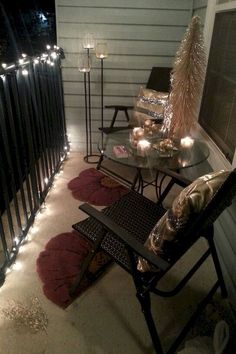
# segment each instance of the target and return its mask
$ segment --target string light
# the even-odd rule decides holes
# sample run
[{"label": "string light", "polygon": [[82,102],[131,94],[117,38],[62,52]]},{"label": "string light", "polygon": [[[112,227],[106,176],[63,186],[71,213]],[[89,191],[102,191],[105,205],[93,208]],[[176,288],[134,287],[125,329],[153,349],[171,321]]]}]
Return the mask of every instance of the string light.
[{"label": "string light", "polygon": [[20,239],[17,237],[16,238],[15,236],[14,241],[17,246],[20,242]]},{"label": "string light", "polygon": [[11,69],[15,67],[15,64],[12,64],[8,66],[7,65],[6,69]]},{"label": "string light", "polygon": [[57,53],[56,52],[52,52],[51,55],[52,58],[55,59],[57,58]]},{"label": "string light", "polygon": [[17,262],[13,264],[12,269],[17,271],[22,269],[22,263],[18,261]]},{"label": "string light", "polygon": [[[50,46],[49,43],[46,47],[48,51],[48,53],[42,53],[40,57],[29,57],[26,53],[22,53],[16,62],[16,63],[9,64],[5,63],[1,63],[1,67],[6,71],[10,70],[11,69],[17,69],[21,66],[23,65],[24,67],[22,71],[23,76],[24,75],[28,75],[28,71],[25,67],[26,65],[31,63],[38,64],[47,60],[49,60],[47,62],[50,66],[54,66],[55,64],[51,59],[56,60],[58,56],[59,55],[63,54],[63,53],[58,45]],[[0,71],[0,75],[3,80],[5,78],[1,75],[6,75]]]},{"label": "string light", "polygon": [[[16,64],[10,64],[2,63],[1,66],[4,71],[15,68],[15,69],[19,69],[22,64],[23,66],[21,70],[22,75],[28,75],[29,73],[25,66],[31,63],[31,62],[35,64],[39,64],[41,60],[48,61],[46,62],[52,66],[55,65],[53,61],[48,58],[57,59],[58,55],[62,53],[55,52],[61,48],[55,45],[53,46],[54,50],[48,54],[44,53],[39,57],[32,58],[27,56],[26,54],[22,53]],[[24,238],[22,236],[13,238],[13,244],[12,248],[8,251],[10,258],[10,262],[13,261],[17,253],[22,253],[22,245],[26,242],[31,239],[33,234],[35,234],[39,231],[39,227],[35,225],[35,222],[27,232],[26,228],[22,229]],[[45,201],[35,217],[35,221],[39,218],[44,215],[48,215],[52,213],[52,210],[48,210]],[[21,270],[23,266],[22,262],[17,261],[12,265],[5,268],[5,274],[9,274],[13,270]],[[6,78],[5,73],[1,72],[0,75],[3,81]],[[55,178],[59,177],[63,173],[62,169],[61,171],[53,177]],[[44,180],[45,184],[49,184],[49,179],[46,177]],[[64,155],[59,159],[63,162],[66,156]],[[50,50],[52,46],[47,46],[47,49]],[[66,145],[65,150],[69,149]],[[70,152],[66,152],[67,156]],[[46,214],[43,213],[46,211]],[[27,57],[27,61],[25,58]]]}]

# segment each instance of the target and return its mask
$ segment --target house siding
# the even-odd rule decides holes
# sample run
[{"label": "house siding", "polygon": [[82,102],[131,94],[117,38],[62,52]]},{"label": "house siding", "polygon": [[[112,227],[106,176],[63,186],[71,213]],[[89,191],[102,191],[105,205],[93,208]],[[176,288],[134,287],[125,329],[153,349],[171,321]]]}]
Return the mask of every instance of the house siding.
[{"label": "house siding", "polygon": [[197,15],[201,18],[202,24],[204,25],[206,13],[207,5],[207,0],[193,0],[193,14],[194,16]]},{"label": "house siding", "polygon": [[[63,62],[63,76],[67,130],[71,137],[72,149],[84,152],[85,143],[84,100],[83,74],[79,73],[77,67],[78,54],[83,52],[82,41],[85,33],[92,32],[98,41],[106,41],[108,45],[109,56],[104,62],[104,105],[111,104],[132,104],[140,86],[146,84],[152,66],[171,66],[177,49],[192,15],[199,15],[204,27],[208,0],[149,0],[145,2],[138,0],[122,0],[118,2],[113,0],[88,1],[76,0],[56,0],[57,36],[59,45],[64,49],[66,58]],[[220,257],[231,301],[236,305],[236,264],[235,260],[236,250],[235,234],[236,214],[236,202],[225,211],[215,225],[217,247]],[[98,128],[100,124],[100,62],[96,59],[93,51],[92,56],[91,84],[92,106],[92,125],[94,150],[99,137]],[[211,155],[208,163],[203,164],[191,169],[191,179],[210,171],[228,167],[221,163],[220,154],[216,149],[212,149],[211,143]],[[111,119],[112,111],[104,109],[104,117],[105,123],[109,124]],[[121,123],[123,118],[121,114],[119,119]]]},{"label": "house siding", "polygon": [[[58,45],[64,49],[65,57],[62,68],[65,99],[65,108],[67,127],[73,149],[83,152],[85,147],[85,131],[84,92],[83,75],[77,69],[78,54],[86,51],[82,47],[82,43],[85,33],[92,32],[97,41],[105,41],[108,46],[108,57],[104,62],[104,105],[115,104],[123,104],[132,105],[141,85],[146,85],[152,66],[171,66],[177,49],[192,15],[192,1],[186,0],[149,0],[145,2],[138,0],[128,0],[124,1],[106,0],[99,1],[93,0],[84,1],[80,0],[56,0],[57,33]],[[91,51],[92,60],[91,81],[92,127],[94,151],[96,150],[101,116],[100,77],[101,72],[99,60],[95,58],[94,51]],[[104,109],[104,125],[109,125],[113,114],[111,110]],[[118,116],[118,124],[124,124],[125,117],[121,112]]]},{"label": "house siding", "polygon": [[[229,206],[215,223],[214,227],[215,229],[215,237],[216,245],[220,260],[229,296],[229,298],[236,309],[236,240],[235,236],[236,224],[236,201],[234,201],[230,207]],[[195,170],[195,176],[203,174],[209,170],[232,169],[232,167],[215,144],[204,131],[200,131],[203,138],[208,141],[210,152],[210,156],[207,163],[198,166],[197,170]],[[215,9],[212,0],[194,0],[193,5],[193,13],[199,15],[204,20],[203,24],[209,25],[209,24],[215,16],[215,11],[217,11],[217,6]],[[208,53],[210,49],[209,32],[206,43],[206,49]],[[191,168],[192,172],[191,178],[193,176],[194,172]],[[207,33],[210,30],[207,26]]]}]

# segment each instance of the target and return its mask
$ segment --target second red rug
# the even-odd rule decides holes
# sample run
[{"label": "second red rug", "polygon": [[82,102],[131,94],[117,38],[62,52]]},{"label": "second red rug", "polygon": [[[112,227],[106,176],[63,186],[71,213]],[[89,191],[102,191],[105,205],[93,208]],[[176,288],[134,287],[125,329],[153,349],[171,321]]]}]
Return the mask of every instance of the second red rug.
[{"label": "second red rug", "polygon": [[128,189],[113,179],[109,177],[103,173],[99,171],[94,168],[90,168],[81,172],[78,177],[74,178],[68,183],[68,187],[72,192],[73,197],[78,200],[92,204],[98,206],[109,206],[117,200],[122,196],[128,192]]}]

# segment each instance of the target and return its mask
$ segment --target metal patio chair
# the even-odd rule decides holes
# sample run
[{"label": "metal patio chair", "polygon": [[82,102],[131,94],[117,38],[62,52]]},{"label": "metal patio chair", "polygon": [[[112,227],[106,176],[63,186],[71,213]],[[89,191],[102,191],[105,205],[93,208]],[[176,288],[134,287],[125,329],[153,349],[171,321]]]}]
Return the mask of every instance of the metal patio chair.
[{"label": "metal patio chair", "polygon": [[[151,89],[157,91],[165,92],[169,92],[170,90],[170,77],[172,68],[166,67],[152,67],[152,69],[149,77],[146,86],[147,89]],[[123,128],[127,128],[127,126],[123,127],[114,127],[119,112],[124,112],[126,119],[128,125],[130,119],[129,115],[129,111],[133,109],[134,107],[130,105],[106,105],[105,108],[114,110],[114,113],[109,127],[102,128],[104,133],[108,133],[115,130],[119,130]]]},{"label": "metal patio chair", "polygon": [[[79,275],[75,281],[71,293],[76,291],[91,260],[98,249],[106,251],[116,263],[122,267],[132,278],[136,292],[136,296],[140,303],[156,354],[163,354],[164,352],[153,317],[151,307],[151,293],[164,297],[171,297],[176,295],[186,284],[208,257],[212,257],[217,277],[217,281],[213,285],[204,299],[198,305],[196,310],[166,353],[175,353],[199,314],[210,300],[219,287],[222,296],[226,297],[227,293],[219,261],[214,243],[214,230],[213,223],[223,211],[227,207],[231,204],[236,192],[236,169],[229,174],[226,180],[203,210],[178,233],[177,240],[164,258],[149,251],[144,245],[147,238],[156,223],[166,211],[161,204],[175,183],[183,187],[187,185],[188,181],[177,174],[170,171],[166,172],[170,179],[157,204],[132,190],[112,205],[100,211],[87,204],[83,204],[80,209],[90,216],[88,218],[75,224],[73,228],[86,238],[93,242],[93,249],[88,256]],[[201,236],[207,240],[208,248],[187,273],[173,290],[165,291],[157,288],[158,283],[176,263],[193,245]],[[159,269],[158,273],[151,271],[144,273],[137,270],[137,263],[140,256]]]}]

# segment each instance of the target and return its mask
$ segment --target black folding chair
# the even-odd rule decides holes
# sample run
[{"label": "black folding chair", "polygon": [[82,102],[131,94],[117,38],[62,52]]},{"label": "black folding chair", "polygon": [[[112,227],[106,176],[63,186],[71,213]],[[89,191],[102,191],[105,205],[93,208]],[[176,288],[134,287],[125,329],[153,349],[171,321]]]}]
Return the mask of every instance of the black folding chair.
[{"label": "black folding chair", "polygon": [[[170,77],[172,68],[166,67],[153,67],[150,74],[146,87],[146,88],[151,89],[158,91],[165,92],[169,92],[170,90]],[[129,115],[129,111],[133,109],[134,108],[133,106],[121,105],[106,105],[105,108],[114,110],[114,113],[109,127],[102,128],[104,133],[109,133],[116,130],[126,129],[127,127],[128,126],[122,127],[114,127],[115,122],[119,112],[124,112],[127,122],[128,124],[130,119]]]},{"label": "black folding chair", "polygon": [[[159,201],[155,203],[134,191],[130,192],[111,206],[99,211],[85,203],[79,208],[91,216],[86,219],[75,224],[73,228],[85,237],[93,242],[93,249],[87,258],[71,292],[75,292],[90,262],[97,250],[101,248],[109,254],[115,262],[131,275],[136,289],[136,295],[140,303],[153,344],[156,353],[160,354],[164,353],[152,314],[150,293],[165,297],[175,296],[186,284],[204,262],[211,255],[215,268],[217,280],[191,317],[167,352],[168,354],[175,353],[199,314],[210,300],[220,286],[222,296],[226,297],[227,293],[214,242],[214,232],[213,223],[223,211],[231,202],[236,193],[236,170],[233,170],[225,181],[199,215],[177,234],[176,240],[167,257],[163,258],[149,251],[144,244],[153,227],[166,211],[162,206],[162,202],[174,184],[185,186],[188,182],[177,174],[168,170],[170,180]],[[157,286],[159,281],[193,245],[200,237],[204,237],[209,244],[207,249],[173,290],[169,291],[159,290]],[[137,264],[139,255],[160,270],[156,272],[149,272],[143,273],[137,270]]]}]

